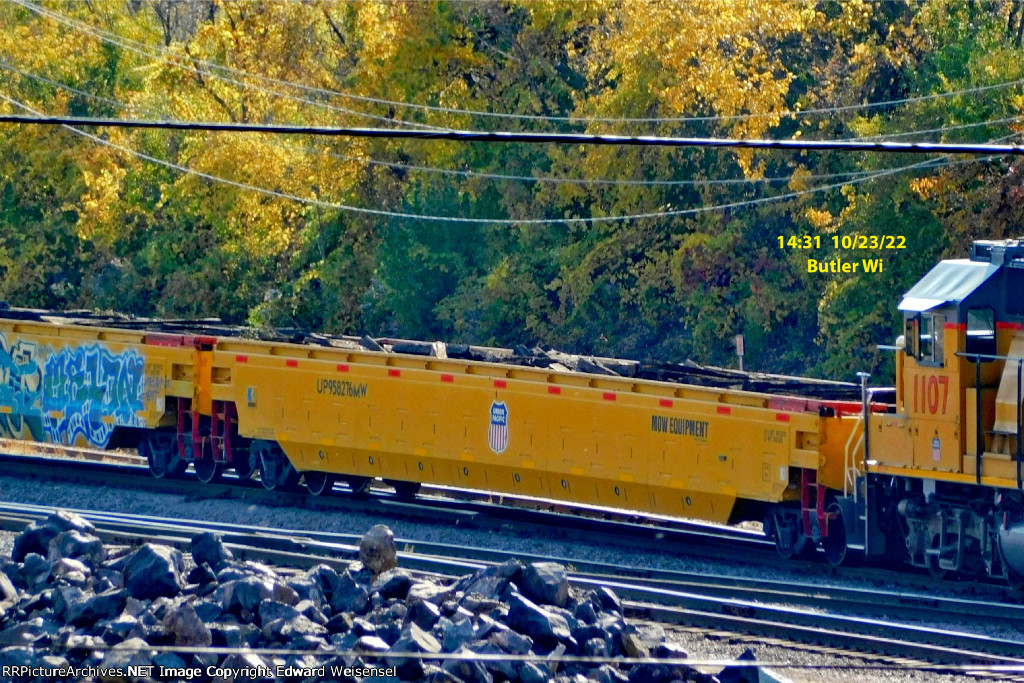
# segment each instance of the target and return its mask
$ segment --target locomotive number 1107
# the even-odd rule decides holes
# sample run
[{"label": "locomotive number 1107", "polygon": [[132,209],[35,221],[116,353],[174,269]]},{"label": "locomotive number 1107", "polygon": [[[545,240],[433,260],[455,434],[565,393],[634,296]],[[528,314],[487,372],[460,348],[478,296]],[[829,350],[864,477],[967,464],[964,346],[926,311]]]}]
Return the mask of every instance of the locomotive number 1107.
[{"label": "locomotive number 1107", "polygon": [[949,389],[949,376],[914,376],[912,408],[915,413],[922,412],[933,414],[946,414]]}]

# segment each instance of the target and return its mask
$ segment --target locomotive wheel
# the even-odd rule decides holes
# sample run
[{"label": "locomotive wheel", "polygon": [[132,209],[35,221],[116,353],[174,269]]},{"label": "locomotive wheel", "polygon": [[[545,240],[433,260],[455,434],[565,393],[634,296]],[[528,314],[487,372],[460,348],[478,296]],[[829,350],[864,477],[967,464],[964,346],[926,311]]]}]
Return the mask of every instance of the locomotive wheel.
[{"label": "locomotive wheel", "polygon": [[348,476],[343,478],[344,480],[351,490],[353,496],[361,497],[367,495],[372,481],[372,479],[368,477],[358,476]]},{"label": "locomotive wheel", "polygon": [[841,509],[838,503],[832,502],[825,512],[836,515],[828,521],[828,535],[821,539],[821,545],[829,564],[836,567],[840,566],[846,561],[848,552],[846,531]]},{"label": "locomotive wheel", "polygon": [[308,471],[303,473],[303,477],[305,485],[309,492],[316,496],[330,494],[336,479],[335,474],[316,471]]},{"label": "locomotive wheel", "polygon": [[260,478],[263,487],[268,490],[289,490],[294,488],[298,481],[299,475],[282,451],[276,444],[268,444],[259,450]]},{"label": "locomotive wheel", "polygon": [[389,480],[385,482],[394,488],[397,496],[402,499],[413,499],[419,491],[421,487],[420,482],[413,482]]},{"label": "locomotive wheel", "polygon": [[139,454],[146,458],[152,475],[157,478],[178,478],[184,473],[188,463],[179,457],[175,438],[168,434],[156,434],[151,437],[145,438],[139,444]]},{"label": "locomotive wheel", "polygon": [[204,483],[211,483],[219,480],[223,472],[223,464],[214,460],[210,453],[204,453],[202,458],[194,461],[195,471],[198,479]]},{"label": "locomotive wheel", "polygon": [[[949,570],[941,568],[939,564],[939,555],[928,555],[928,570],[930,575],[937,580],[943,580],[948,576]],[[940,536],[934,535],[931,545],[933,549],[938,549],[941,542]]]}]

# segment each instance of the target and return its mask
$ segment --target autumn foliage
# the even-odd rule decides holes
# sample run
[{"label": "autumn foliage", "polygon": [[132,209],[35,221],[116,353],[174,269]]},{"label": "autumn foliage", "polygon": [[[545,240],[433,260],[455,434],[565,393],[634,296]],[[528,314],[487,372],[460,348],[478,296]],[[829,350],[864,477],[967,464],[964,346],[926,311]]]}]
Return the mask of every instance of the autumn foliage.
[{"label": "autumn foliage", "polygon": [[[972,238],[1017,236],[1024,211],[1021,164],[1012,160],[896,156],[431,142],[4,125],[0,129],[0,299],[19,306],[116,310],[143,316],[220,317],[233,322],[502,345],[545,343],[585,353],[732,364],[732,335],[745,334],[747,368],[849,378],[858,370],[883,370],[889,358],[874,348],[896,337],[898,297],[940,257],[962,255]],[[1023,99],[1020,2],[694,1],[286,2],[143,0],[0,2],[0,111],[159,119],[736,137],[826,139],[892,135],[898,140],[984,141],[1013,138]],[[808,274],[808,252],[779,248],[778,235],[904,235],[909,248],[886,255],[882,274]]]}]

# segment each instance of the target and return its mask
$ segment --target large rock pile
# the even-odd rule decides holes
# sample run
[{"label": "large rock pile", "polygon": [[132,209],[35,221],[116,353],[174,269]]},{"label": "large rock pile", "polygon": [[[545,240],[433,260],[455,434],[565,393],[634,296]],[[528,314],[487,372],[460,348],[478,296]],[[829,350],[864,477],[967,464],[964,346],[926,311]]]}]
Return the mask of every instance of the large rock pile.
[{"label": "large rock pile", "polygon": [[[656,658],[685,657],[685,653],[667,642],[660,628],[628,625],[616,595],[607,589],[582,592],[569,586],[564,567],[553,563],[522,564],[516,561],[489,567],[451,583],[416,577],[396,567],[394,539],[387,527],[374,527],[361,543],[361,560],[340,573],[324,564],[303,572],[236,560],[218,539],[207,533],[192,538],[192,570],[186,571],[186,558],[175,548],[149,544],[134,549],[103,546],[89,521],[61,512],[33,525],[17,537],[11,563],[0,559],[0,666],[42,667],[52,674],[67,667],[101,680],[229,680],[216,671],[247,672],[235,680],[274,680],[286,667],[303,672],[290,680],[386,680],[481,683],[494,681],[641,682],[693,681],[706,679],[687,666],[659,664]],[[505,659],[494,655],[559,655],[653,657],[644,664],[530,662]],[[156,646],[247,648],[286,648],[295,654],[273,657],[249,653],[170,652],[147,649]],[[464,653],[467,658],[431,659],[437,653]],[[377,679],[356,670],[379,666]],[[171,673],[185,669],[203,673],[187,677]],[[13,678],[53,680],[43,675]],[[397,653],[425,653],[418,659]]]}]

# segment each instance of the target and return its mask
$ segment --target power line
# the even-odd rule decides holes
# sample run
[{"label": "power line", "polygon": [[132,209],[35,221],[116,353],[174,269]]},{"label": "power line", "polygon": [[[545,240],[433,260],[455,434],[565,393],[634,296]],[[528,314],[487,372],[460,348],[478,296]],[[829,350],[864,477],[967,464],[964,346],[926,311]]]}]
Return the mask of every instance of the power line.
[{"label": "power line", "polygon": [[[812,115],[874,109],[967,95],[971,95],[1024,85],[1023,79],[932,94],[868,103],[787,111],[717,116],[675,117],[583,117],[519,114],[481,111],[397,101],[316,87],[252,73],[203,60],[192,60],[196,63],[220,71],[302,90],[307,92],[394,107],[433,112],[496,118],[583,124],[592,123],[656,123],[725,122],[781,117],[801,118]],[[152,56],[167,56],[166,51],[156,51],[142,43],[124,38],[24,0],[10,0],[31,11],[125,48]],[[330,107],[330,105],[259,88],[224,76],[208,74],[244,87],[248,87],[320,106]],[[394,121],[387,117],[340,108],[341,111],[378,120]],[[176,62],[180,67],[197,71],[194,67]],[[432,126],[406,121],[408,125]]]},{"label": "power line", "polygon": [[[794,179],[792,175],[757,178],[679,180],[648,180],[573,178],[513,175],[452,169],[384,161],[367,157],[358,157],[329,152],[330,157],[345,161],[352,161],[399,170],[427,172],[451,176],[536,183],[612,186],[688,186],[693,187],[787,183]],[[117,106],[124,110],[131,108],[127,104],[87,92],[37,74],[25,71],[0,60],[0,67],[14,72],[24,77],[34,79],[69,91],[79,95]],[[852,178],[869,175],[874,171],[851,171],[839,173],[805,175],[800,180],[828,180],[838,178]],[[912,131],[892,135],[906,135],[932,133],[956,129],[996,124],[1019,120],[1020,116],[1008,119],[976,123],[924,131]],[[143,109],[154,115],[161,115],[153,110]],[[872,136],[866,139],[878,138],[883,136]]]},{"label": "power line", "polygon": [[[511,226],[569,224],[593,224],[645,219],[691,216],[714,211],[738,209],[785,200],[881,178],[910,170],[930,168],[997,158],[996,156],[959,162],[943,162],[943,157],[927,160],[906,166],[878,172],[864,177],[768,197],[695,208],[613,216],[600,216],[583,218],[533,219],[498,219],[468,218],[406,213],[327,202],[239,182],[206,173],[122,146],[68,125],[61,124],[70,131],[90,139],[97,143],[177,171],[238,188],[314,206],[346,212],[407,220],[463,224]],[[21,108],[39,115],[37,111],[18,101],[1,94],[0,98]]]},{"label": "power line", "polygon": [[737,148],[762,150],[821,151],[839,150],[868,152],[921,154],[1024,155],[1024,146],[969,143],[903,142],[842,140],[789,140],[648,136],[601,135],[577,133],[550,133],[456,130],[426,130],[239,123],[127,119],[118,119],[98,117],[0,115],[0,123],[40,125],[86,126],[146,129],[252,133],[282,135],[314,135],[319,136],[422,140],[426,141],[447,140],[471,143],[508,143],[715,148]]},{"label": "power line", "polygon": [[[8,0],[36,13],[50,18],[107,42],[144,56],[167,58],[169,62],[182,69],[201,75],[209,76],[241,87],[338,112],[389,123],[395,122],[396,119],[320,102],[257,86],[226,76],[203,71],[190,64],[169,56],[166,52],[155,51],[136,41],[120,37],[92,26],[86,23],[71,19],[63,15],[32,4],[18,0]],[[219,66],[203,60],[191,60],[192,62],[205,65],[261,80],[274,80],[246,72]],[[436,129],[438,127],[413,121],[399,121],[407,125],[429,129]]]}]

